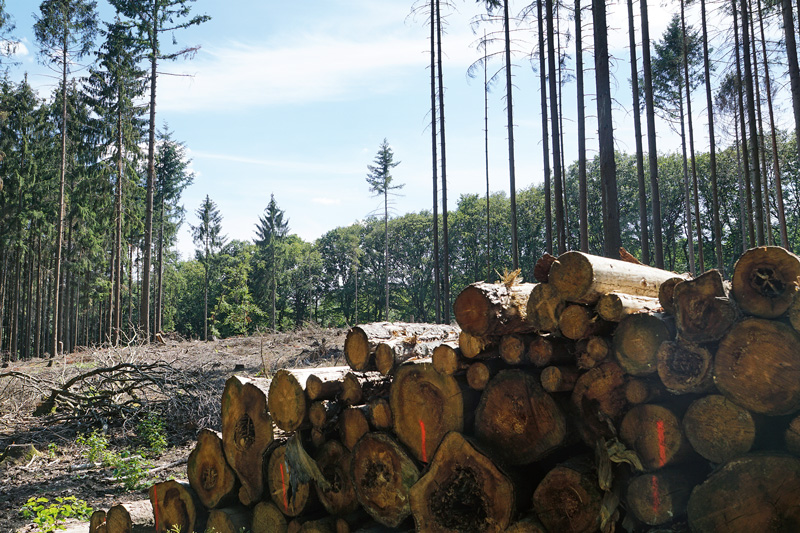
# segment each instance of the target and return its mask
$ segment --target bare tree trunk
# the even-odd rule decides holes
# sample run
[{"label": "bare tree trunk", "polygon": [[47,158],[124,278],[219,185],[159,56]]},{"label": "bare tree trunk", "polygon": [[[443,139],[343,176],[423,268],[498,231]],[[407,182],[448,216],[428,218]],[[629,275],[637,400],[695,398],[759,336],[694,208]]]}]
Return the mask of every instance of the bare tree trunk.
[{"label": "bare tree trunk", "polygon": [[65,32],[62,53],[62,109],[61,154],[59,184],[59,213],[57,223],[57,230],[55,262],[53,301],[53,330],[51,342],[51,359],[58,355],[59,330],[60,291],[61,269],[65,210],[66,150],[67,126],[67,36]]},{"label": "bare tree trunk", "polygon": [[742,86],[743,76],[741,70],[739,27],[736,0],[731,0],[734,26],[734,48],[738,83],[737,84],[737,100],[739,111],[739,124],[740,128],[744,176],[747,204],[747,208],[746,213],[749,239],[748,243],[748,247],[752,247],[756,245],[756,240],[755,227],[753,221],[753,212],[752,192],[750,174],[750,153],[747,142],[747,131],[744,117],[746,112],[744,105]]},{"label": "bare tree trunk", "polygon": [[566,252],[566,240],[562,180],[561,153],[559,129],[556,69],[554,33],[554,9],[552,0],[545,0],[546,11],[548,52],[548,70],[550,97],[550,110],[552,134],[553,166],[553,177],[555,188],[555,208],[557,249],[559,254]]},{"label": "bare tree trunk", "polygon": [[[436,39],[435,5],[437,0],[431,0],[431,18],[430,22],[431,28],[431,48],[430,52],[431,60],[430,70],[431,74],[431,105],[432,167],[433,189],[433,219],[434,253],[434,282],[435,304],[435,320],[438,324],[441,320],[440,270],[439,253],[438,203],[438,182],[437,129],[436,80],[435,65],[436,49],[435,45]],[[356,288],[356,308],[357,306],[357,286]]]},{"label": "bare tree trunk", "polygon": [[580,0],[575,0],[575,35],[576,57],[577,107],[578,119],[578,168],[579,190],[579,219],[580,251],[588,253],[588,194],[587,187],[585,106],[584,98],[585,94],[582,49],[582,26]]},{"label": "bare tree trunk", "polygon": [[636,152],[636,162],[639,198],[640,240],[641,244],[642,262],[646,264],[650,264],[650,256],[647,211],[647,193],[645,183],[643,163],[643,155],[638,76],[638,71],[636,51],[636,41],[634,21],[633,0],[628,0],[629,42],[630,50],[631,82],[632,86],[634,129]]},{"label": "bare tree trunk", "polygon": [[486,256],[487,268],[486,281],[489,281],[491,277],[491,235],[490,200],[489,177],[489,152],[488,111],[488,54],[486,46],[486,33],[484,30],[484,61],[483,65],[484,69],[484,121],[485,167],[486,189]]},{"label": "bare tree trunk", "polygon": [[762,189],[764,205],[765,231],[765,244],[774,245],[774,238],[772,230],[770,202],[769,185],[767,166],[767,156],[765,144],[764,126],[762,110],[762,102],[760,88],[760,80],[756,42],[755,21],[752,15],[750,21],[751,49],[755,91],[756,112],[758,127],[759,148],[761,157],[760,162],[760,168],[763,178],[763,184]]},{"label": "bare tree trunk", "polygon": [[114,280],[113,290],[114,294],[114,319],[112,339],[112,345],[118,345],[120,338],[121,315],[122,309],[121,298],[122,270],[122,188],[124,172],[122,148],[122,113],[120,108],[117,118],[117,142],[118,160],[115,208],[115,221],[116,225],[115,238],[115,267],[113,276]]},{"label": "bare tree trunk", "polygon": [[[691,203],[686,146],[686,138],[684,121],[683,100],[682,95],[679,99],[679,104],[681,139],[683,173],[684,189],[685,225],[687,240],[687,250],[689,266],[689,270],[694,276],[696,273],[694,247],[692,231]],[[683,88],[680,87],[681,93]]]},{"label": "bare tree trunk", "polygon": [[[797,47],[795,34],[791,0],[782,0],[782,9],[785,43],[789,74],[792,99],[792,103],[795,125],[795,133],[796,139],[800,139],[800,66],[798,62]],[[800,141],[797,145],[798,152],[800,155]]]},{"label": "bare tree trunk", "polygon": [[[444,113],[444,92],[442,68],[442,24],[440,10],[440,0],[435,0],[436,8],[437,48],[438,53],[437,64],[439,95],[439,128],[441,148],[442,211],[443,241],[444,248],[443,253],[443,264],[444,268],[443,275],[443,323],[450,323],[450,274],[449,265],[450,261],[449,250],[448,210],[447,201],[446,160],[445,124]],[[388,303],[387,305],[387,321],[388,319]]]},{"label": "bare tree trunk", "polygon": [[544,36],[542,0],[538,0],[537,4],[539,48],[540,90],[540,94],[542,125],[542,138],[543,154],[545,201],[546,249],[547,253],[553,253],[552,212],[551,201],[550,158],[548,125],[547,110],[547,96],[546,77]]},{"label": "bare tree trunk", "polygon": [[516,199],[516,187],[515,170],[513,110],[512,97],[511,47],[510,42],[510,21],[508,4],[509,0],[504,0],[503,4],[504,14],[505,56],[506,86],[506,95],[508,134],[509,162],[510,192],[511,226],[512,268],[519,269],[519,257],[517,237],[518,231]]}]

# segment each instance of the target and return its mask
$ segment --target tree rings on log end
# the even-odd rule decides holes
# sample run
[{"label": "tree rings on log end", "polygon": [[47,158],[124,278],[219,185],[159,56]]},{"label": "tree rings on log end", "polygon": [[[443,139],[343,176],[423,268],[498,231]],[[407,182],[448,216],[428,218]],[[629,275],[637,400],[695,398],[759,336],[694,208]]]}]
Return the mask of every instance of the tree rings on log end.
[{"label": "tree rings on log end", "polygon": [[315,484],[318,497],[327,512],[333,515],[346,515],[355,511],[358,507],[358,502],[350,476],[351,462],[351,453],[338,441],[330,440],[323,445],[316,456],[317,465],[330,486],[326,489],[321,488],[319,484]]},{"label": "tree rings on log end", "polygon": [[797,288],[798,277],[800,276],[800,258],[783,248],[774,246],[764,246],[751,249],[744,253],[735,264],[732,280],[732,291],[737,302],[745,313],[764,318],[775,318],[784,314],[791,304]]},{"label": "tree rings on log end", "polygon": [[551,469],[533,492],[533,510],[549,532],[590,533],[598,530],[601,511],[601,492],[598,487],[596,475],[591,475],[585,466],[563,464]]},{"label": "tree rings on log end", "polygon": [[756,425],[750,412],[734,403],[721,395],[716,394],[702,397],[694,401],[689,407],[683,418],[683,424],[685,435],[696,452],[706,459],[714,463],[723,463],[748,452],[754,444],[756,436]]},{"label": "tree rings on log end", "polygon": [[358,327],[353,327],[346,335],[344,346],[344,354],[347,362],[352,369],[358,371],[363,371],[367,369],[369,365],[371,356],[368,337],[364,330]]},{"label": "tree rings on log end", "polygon": [[280,369],[272,379],[269,390],[269,397],[268,401],[269,411],[276,426],[284,431],[292,432],[298,429],[307,420],[307,409],[305,392],[295,376],[285,369]]}]

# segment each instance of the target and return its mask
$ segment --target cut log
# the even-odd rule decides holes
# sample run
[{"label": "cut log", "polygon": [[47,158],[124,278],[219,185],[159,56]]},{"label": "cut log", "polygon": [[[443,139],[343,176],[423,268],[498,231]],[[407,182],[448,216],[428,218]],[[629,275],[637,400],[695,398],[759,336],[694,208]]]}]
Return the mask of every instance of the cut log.
[{"label": "cut log", "polygon": [[393,426],[393,418],[389,401],[383,398],[377,398],[366,404],[364,412],[371,427],[377,430],[390,430]]},{"label": "cut log", "polygon": [[536,284],[528,283],[495,283],[477,282],[468,286],[457,296],[453,306],[455,318],[462,330],[474,336],[501,335],[512,333],[522,333],[532,331],[531,325],[526,322],[526,308],[531,291]]},{"label": "cut log", "polygon": [[590,463],[582,461],[575,461],[559,465],[549,471],[534,491],[533,500],[533,509],[547,531],[563,533],[591,533],[599,529],[602,494],[597,484],[597,476],[592,472]]},{"label": "cut log", "polygon": [[93,512],[90,518],[89,527],[89,533],[107,533],[106,522],[106,511],[100,509]]},{"label": "cut log", "polygon": [[551,268],[549,276],[549,284],[553,285],[565,300],[576,303],[595,304],[600,297],[608,293],[617,292],[646,297],[657,298],[659,287],[663,282],[675,277],[674,273],[643,265],[572,251],[561,254]]},{"label": "cut log", "polygon": [[674,289],[677,284],[690,278],[688,277],[680,277],[676,276],[665,281],[659,286],[658,300],[664,311],[666,313],[674,315],[675,311],[674,304]]},{"label": "cut log", "polygon": [[786,456],[763,455],[759,456],[748,456],[732,460],[716,471],[692,492],[688,505],[688,519],[692,531],[705,532],[746,533],[773,531],[800,531],[800,459]]},{"label": "cut log", "polygon": [[540,368],[552,365],[560,365],[574,363],[575,357],[572,350],[573,344],[555,336],[539,336],[530,342],[528,353],[528,357],[531,363]]},{"label": "cut log", "polygon": [[430,460],[444,435],[450,431],[464,431],[477,400],[477,393],[458,381],[453,377],[440,374],[429,363],[415,364],[403,364],[397,371],[390,392],[390,405],[394,420],[394,431],[398,439],[408,447],[413,457],[426,463]]},{"label": "cut log", "polygon": [[562,296],[552,284],[548,283],[540,283],[533,288],[529,297],[526,311],[527,313],[527,319],[534,331],[552,333],[558,331],[558,324],[560,315],[565,305]]},{"label": "cut log", "polygon": [[657,371],[660,379],[669,392],[677,394],[710,392],[714,387],[713,382],[713,356],[706,348],[688,341],[678,340],[677,342],[667,341],[663,342],[657,352]]},{"label": "cut log", "polygon": [[732,290],[734,298],[745,313],[764,318],[775,318],[784,314],[790,306],[797,288],[798,277],[800,276],[800,258],[785,249],[774,246],[765,246],[751,249],[744,253],[735,264],[732,280]]},{"label": "cut log", "polygon": [[315,456],[318,467],[329,484],[328,488],[323,488],[317,483],[316,488],[317,495],[325,510],[332,515],[341,516],[349,514],[357,510],[358,502],[351,479],[351,453],[338,441],[332,440],[325,443]]},{"label": "cut log", "polygon": [[153,509],[155,528],[155,533],[169,533],[177,527],[181,531],[193,531],[197,530],[204,531],[207,514],[196,494],[187,482],[170,480],[153,484],[149,490],[149,498]]},{"label": "cut log", "polygon": [[269,380],[258,378],[248,378],[240,376],[233,376],[226,381],[222,397],[222,408],[221,412],[223,447],[228,464],[236,473],[241,483],[239,494],[240,501],[246,506],[261,500],[264,492],[263,467],[264,453],[273,441],[273,424],[267,406],[267,398],[269,387]]},{"label": "cut log", "polygon": [[303,523],[297,533],[337,533],[336,526],[337,519],[334,517],[325,517],[314,520],[309,520]]},{"label": "cut log", "polygon": [[636,452],[644,468],[649,471],[660,469],[666,466],[678,464],[689,457],[692,451],[683,431],[680,418],[670,409],[661,405],[651,404],[642,404],[633,407],[626,413],[621,422],[619,432],[621,440],[631,449]]},{"label": "cut log", "polygon": [[269,501],[261,501],[254,507],[253,512],[251,531],[253,533],[287,533],[287,522],[283,514],[273,502]]},{"label": "cut log", "polygon": [[709,342],[719,340],[739,318],[739,312],[737,306],[728,298],[724,288],[721,274],[716,270],[711,270],[692,280],[687,280],[675,285],[673,295],[673,302],[675,310],[676,327],[681,338],[691,342]]},{"label": "cut log", "polygon": [[374,399],[388,396],[388,391],[391,384],[391,380],[377,372],[369,372],[357,374],[349,371],[343,380],[343,389],[339,399],[345,404],[349,406],[362,404],[370,401]]},{"label": "cut log", "polygon": [[187,463],[187,476],[190,484],[197,494],[201,502],[205,507],[210,509],[235,503],[238,497],[239,483],[235,473],[226,461],[223,446],[222,434],[212,430],[204,428],[199,431],[196,445],[190,454]]},{"label": "cut log", "polygon": [[785,432],[784,438],[787,451],[795,455],[800,456],[800,415],[791,420],[789,425]]},{"label": "cut log", "polygon": [[277,427],[286,432],[293,432],[303,427],[307,421],[308,411],[308,405],[303,386],[292,372],[282,368],[273,376],[269,389],[268,406],[273,421]]},{"label": "cut log", "polygon": [[549,273],[553,263],[558,259],[549,253],[544,253],[537,261],[534,267],[534,278],[540,283],[548,283],[549,279]]},{"label": "cut log", "polygon": [[788,414],[800,409],[800,382],[797,378],[800,373],[800,334],[785,324],[750,317],[735,325],[719,344],[714,363],[714,377],[716,385],[723,394],[739,405],[755,413],[774,415]]},{"label": "cut log", "polygon": [[535,514],[531,514],[520,519],[507,528],[505,533],[547,533],[547,530]]},{"label": "cut log", "polygon": [[249,510],[245,506],[240,506],[224,508],[214,509],[210,511],[206,528],[206,531],[217,533],[239,533],[250,530],[252,523],[252,516]]},{"label": "cut log", "polygon": [[[607,293],[600,297],[595,307],[597,314],[603,319],[610,322],[619,322],[628,315],[643,313],[653,313],[661,311],[663,308],[658,298],[638,296],[622,293]],[[674,278],[681,280],[683,278]]]},{"label": "cut log", "polygon": [[683,417],[683,427],[686,436],[695,451],[706,459],[714,463],[723,463],[748,452],[752,448],[757,434],[755,421],[749,411],[737,405],[721,395],[710,395],[694,400]]},{"label": "cut log", "polygon": [[418,532],[440,533],[457,531],[468,533],[502,533],[510,524],[516,505],[516,494],[514,486],[509,477],[501,471],[493,461],[457,432],[449,432],[437,450],[429,470],[409,491],[412,511]]},{"label": "cut log", "polygon": [[613,437],[614,433],[608,423],[616,423],[621,416],[626,405],[624,392],[625,376],[620,366],[612,362],[605,362],[583,373],[578,379],[572,391],[571,401],[579,414],[577,418],[584,440],[593,445],[597,436]]},{"label": "cut log", "polygon": [[384,376],[391,374],[397,366],[410,359],[431,357],[436,347],[446,342],[453,347],[457,346],[457,340],[458,334],[456,329],[448,330],[442,329],[441,333],[447,337],[443,339],[437,338],[422,338],[418,336],[394,339],[378,343],[375,350],[375,362],[377,370]]},{"label": "cut log", "polygon": [[286,516],[295,517],[306,511],[313,510],[314,505],[317,501],[312,480],[302,479],[302,474],[293,470],[286,459],[286,444],[282,444],[274,449],[270,455],[267,467],[267,482],[269,495],[272,501]]},{"label": "cut log", "polygon": [[563,366],[551,366],[543,368],[540,378],[541,383],[544,390],[550,393],[563,392],[568,392],[572,391],[580,375],[579,369],[575,367]]},{"label": "cut log", "polygon": [[142,500],[115,504],[106,512],[105,521],[106,533],[131,533],[135,530],[140,530],[148,527],[152,528],[154,524],[153,508],[148,500]]},{"label": "cut log", "polygon": [[485,337],[472,335],[464,331],[459,334],[458,344],[462,355],[469,359],[475,358],[487,351],[495,349],[499,342],[500,337],[492,336]]},{"label": "cut log", "polygon": [[366,434],[353,448],[351,458],[351,476],[358,501],[371,517],[383,525],[390,527],[397,527],[409,516],[411,510],[408,492],[419,478],[419,472],[413,461],[398,443],[388,434],[375,432]]},{"label": "cut log", "polygon": [[475,435],[478,441],[506,464],[514,465],[530,463],[544,456],[564,444],[567,433],[566,418],[558,405],[541,387],[536,376],[519,370],[506,370],[499,373],[488,385],[482,395],[475,416]]},{"label": "cut log", "polygon": [[369,431],[369,426],[366,415],[361,407],[348,407],[341,412],[338,425],[340,438],[342,443],[348,450],[352,449],[356,442],[365,434]]},{"label": "cut log", "polygon": [[668,468],[663,470],[634,477],[628,484],[626,494],[627,507],[637,519],[648,525],[662,525],[684,516],[691,492],[695,485],[702,480],[697,470]]},{"label": "cut log", "polygon": [[504,360],[496,359],[488,359],[484,361],[477,361],[471,364],[466,373],[466,378],[468,386],[477,391],[481,391],[485,389],[490,380],[499,372],[508,367]]},{"label": "cut log", "polygon": [[661,382],[657,380],[638,378],[631,378],[625,384],[624,388],[626,401],[632,405],[635,405],[660,401],[669,395]]},{"label": "cut log", "polygon": [[374,365],[373,355],[378,344],[393,339],[410,339],[415,338],[425,341],[430,341],[436,339],[443,341],[454,341],[458,334],[458,328],[449,325],[382,322],[378,323],[364,324],[351,328],[346,335],[344,347],[344,355],[351,369],[357,371],[364,371],[372,369]]},{"label": "cut log", "polygon": [[499,346],[499,355],[505,362],[511,365],[519,365],[528,362],[528,349],[530,344],[533,339],[538,337],[538,335],[522,334],[515,333],[502,336]]},{"label": "cut log", "polygon": [[659,315],[645,314],[630,315],[621,321],[614,334],[614,353],[618,362],[626,373],[636,376],[655,374],[657,370],[657,352],[662,342],[672,340],[672,335],[666,323]]},{"label": "cut log", "polygon": [[611,329],[609,323],[601,319],[585,306],[576,304],[566,305],[559,318],[559,329],[564,337],[573,340],[584,339],[592,335],[597,335],[602,334]]},{"label": "cut log", "polygon": [[341,410],[341,404],[334,401],[327,400],[323,401],[315,401],[311,403],[308,409],[308,418],[313,428],[321,430],[331,426],[337,419]]},{"label": "cut log", "polygon": [[[345,374],[350,370],[349,367],[331,367],[331,370],[327,370],[324,374],[316,369],[314,374],[309,375],[305,383],[305,390],[307,398],[311,401],[326,400],[331,400],[337,397],[342,391],[342,380]],[[334,372],[330,371],[334,368],[336,369]]]},{"label": "cut log", "polygon": [[578,368],[585,370],[595,367],[607,358],[611,351],[609,344],[605,337],[597,336],[592,336],[580,340],[575,343],[575,350],[574,357]]},{"label": "cut log", "polygon": [[453,375],[461,371],[465,371],[468,367],[469,363],[467,358],[463,356],[462,352],[460,347],[452,347],[446,344],[443,344],[436,347],[432,355],[432,363],[435,369],[440,373],[446,375]]}]

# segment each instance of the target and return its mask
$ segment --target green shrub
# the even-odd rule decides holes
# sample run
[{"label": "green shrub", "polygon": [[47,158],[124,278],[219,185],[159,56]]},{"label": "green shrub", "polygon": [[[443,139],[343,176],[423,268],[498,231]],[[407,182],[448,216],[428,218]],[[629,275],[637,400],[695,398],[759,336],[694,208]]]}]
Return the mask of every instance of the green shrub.
[{"label": "green shrub", "polygon": [[147,416],[138,423],[137,428],[137,434],[147,454],[154,455],[159,455],[165,451],[168,443],[166,433],[164,420],[156,412],[149,412]]},{"label": "green shrub", "polygon": [[30,497],[19,512],[25,519],[30,519],[40,533],[52,533],[58,529],[65,529],[63,521],[70,518],[89,519],[92,513],[91,509],[84,500],[80,500],[73,496],[57,497],[54,503],[43,497]]}]

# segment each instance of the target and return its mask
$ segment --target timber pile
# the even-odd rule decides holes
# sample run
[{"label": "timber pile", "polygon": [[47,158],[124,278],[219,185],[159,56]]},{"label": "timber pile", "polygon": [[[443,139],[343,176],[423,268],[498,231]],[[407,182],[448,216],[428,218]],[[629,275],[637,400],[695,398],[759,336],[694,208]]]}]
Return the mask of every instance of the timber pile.
[{"label": "timber pile", "polygon": [[[453,308],[460,328],[403,324],[370,324],[351,329],[345,347],[349,367],[281,370],[271,380],[232,376],[222,398],[222,434],[203,429],[188,464],[188,484],[171,481],[150,488],[158,533],[179,525],[184,532],[212,525],[217,533],[310,531],[539,532],[683,531],[714,532],[800,531],[800,267],[799,258],[777,246],[749,250],[738,261],[730,284],[714,269],[694,279],[645,266],[573,252],[541,258],[536,270],[537,283],[523,283],[512,275],[498,284],[475,283],[458,295]],[[378,364],[380,343],[391,345],[391,355]],[[89,531],[111,531],[110,522]]]}]

